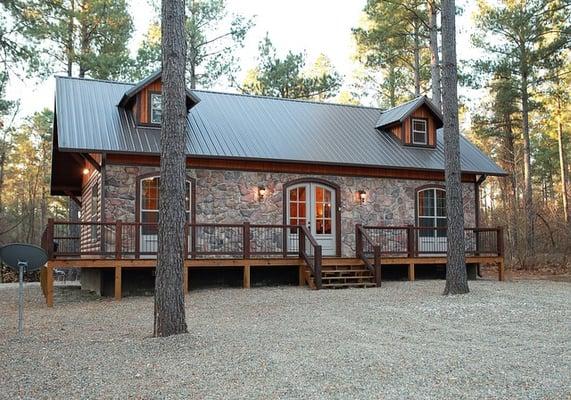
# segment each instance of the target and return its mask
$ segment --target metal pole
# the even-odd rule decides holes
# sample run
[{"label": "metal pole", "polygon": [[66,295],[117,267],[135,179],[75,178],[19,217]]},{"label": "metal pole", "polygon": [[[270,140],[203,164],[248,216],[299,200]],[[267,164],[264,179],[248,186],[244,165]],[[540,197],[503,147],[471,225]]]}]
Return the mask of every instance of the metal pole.
[{"label": "metal pole", "polygon": [[24,268],[28,266],[28,262],[18,261],[19,271],[19,297],[18,330],[18,334],[21,338],[23,331],[23,305],[24,307],[23,301],[24,293],[23,282],[23,278]]}]

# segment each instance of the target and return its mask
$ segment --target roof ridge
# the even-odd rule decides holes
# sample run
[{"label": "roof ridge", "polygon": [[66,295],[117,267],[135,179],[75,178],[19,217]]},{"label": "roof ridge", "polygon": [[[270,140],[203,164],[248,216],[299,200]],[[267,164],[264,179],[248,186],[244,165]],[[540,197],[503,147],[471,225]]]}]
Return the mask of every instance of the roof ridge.
[{"label": "roof ridge", "polygon": [[[328,105],[344,107],[348,107],[377,110],[383,112],[387,111],[389,110],[384,110],[378,107],[359,105],[327,102],[321,101],[301,99],[295,99],[270,96],[257,95],[241,93],[233,93],[216,90],[200,89],[186,89],[192,92],[201,92],[226,95],[257,98],[282,101],[296,102],[313,104]],[[55,78],[60,79],[66,79],[90,82],[99,82],[115,84],[127,85],[135,87],[138,83],[116,81],[103,79],[74,77],[74,76],[55,75]]]},{"label": "roof ridge", "polygon": [[116,84],[129,85],[133,86],[136,84],[134,83],[127,82],[108,80],[109,79],[104,79],[88,78],[90,77],[85,78],[72,76],[59,75],[55,75],[53,76],[57,79],[68,79],[72,80],[89,81],[100,82]]},{"label": "roof ridge", "polygon": [[419,95],[421,96],[414,97],[414,98],[403,103],[397,105],[388,109],[384,110],[383,113],[396,109],[402,107],[426,97],[426,95]]},{"label": "roof ridge", "polygon": [[332,103],[314,100],[296,99],[287,98],[271,96],[256,95],[252,94],[240,93],[235,93],[212,90],[202,89],[190,89],[191,92],[201,92],[234,96],[249,97],[281,101],[296,102],[313,104],[328,105],[357,108],[378,110],[383,111],[381,108],[369,106],[357,105],[352,104]]}]

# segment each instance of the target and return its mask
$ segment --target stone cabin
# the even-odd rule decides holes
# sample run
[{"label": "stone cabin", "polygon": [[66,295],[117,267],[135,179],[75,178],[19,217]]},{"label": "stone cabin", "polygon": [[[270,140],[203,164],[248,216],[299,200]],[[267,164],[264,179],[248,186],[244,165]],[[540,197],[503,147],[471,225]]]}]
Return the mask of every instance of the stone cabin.
[{"label": "stone cabin", "polygon": [[[444,181],[444,156],[441,112],[424,96],[387,110],[375,108],[196,90],[187,92],[187,214],[189,222],[206,223],[305,224],[322,247],[324,256],[355,257],[355,225],[441,227],[446,225]],[[161,116],[161,71],[136,84],[64,77],[56,77],[51,194],[70,197],[81,205],[81,221],[156,222],[158,217],[159,144]],[[460,137],[461,161],[466,227],[478,227],[479,186],[486,176],[505,173],[466,138]],[[141,233],[141,243],[151,243],[156,236],[154,228]],[[429,240],[440,240],[436,232]]]}]

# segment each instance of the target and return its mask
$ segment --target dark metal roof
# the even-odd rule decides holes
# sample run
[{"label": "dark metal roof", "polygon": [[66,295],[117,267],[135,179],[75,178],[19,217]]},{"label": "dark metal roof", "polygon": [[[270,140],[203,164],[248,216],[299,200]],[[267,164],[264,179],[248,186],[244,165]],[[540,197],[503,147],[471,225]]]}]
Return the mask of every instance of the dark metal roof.
[{"label": "dark metal roof", "polygon": [[413,113],[417,109],[424,104],[432,111],[437,120],[436,127],[440,129],[443,125],[443,117],[439,109],[425,96],[420,96],[410,101],[382,112],[376,124],[376,128],[383,128],[396,123],[401,123]]},{"label": "dark metal roof", "polygon": [[[188,113],[187,154],[197,156],[319,163],[427,170],[444,170],[443,139],[440,131],[437,136],[436,149],[405,147],[389,133],[374,129],[383,111],[376,108],[332,104],[196,90],[192,92],[202,100]],[[56,78],[56,106],[58,143],[60,151],[109,152],[152,154],[160,154],[159,129],[137,126],[131,114],[117,105],[120,99],[134,85],[113,82],[61,77]],[[463,136],[461,142],[462,171],[494,175],[500,175],[504,172]]]}]

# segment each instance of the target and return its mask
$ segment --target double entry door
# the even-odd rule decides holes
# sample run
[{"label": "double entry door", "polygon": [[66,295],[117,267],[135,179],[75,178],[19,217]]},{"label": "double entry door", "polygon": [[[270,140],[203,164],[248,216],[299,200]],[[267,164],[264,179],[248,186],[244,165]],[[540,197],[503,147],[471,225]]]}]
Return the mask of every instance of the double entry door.
[{"label": "double entry door", "polygon": [[[322,248],[322,255],[332,256],[336,255],[336,230],[335,217],[336,209],[334,189],[318,183],[301,183],[288,188],[287,195],[287,220],[290,225],[306,225],[318,243]],[[295,243],[297,238],[297,233],[290,235],[290,243]]]}]

